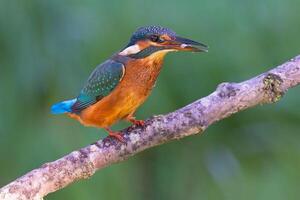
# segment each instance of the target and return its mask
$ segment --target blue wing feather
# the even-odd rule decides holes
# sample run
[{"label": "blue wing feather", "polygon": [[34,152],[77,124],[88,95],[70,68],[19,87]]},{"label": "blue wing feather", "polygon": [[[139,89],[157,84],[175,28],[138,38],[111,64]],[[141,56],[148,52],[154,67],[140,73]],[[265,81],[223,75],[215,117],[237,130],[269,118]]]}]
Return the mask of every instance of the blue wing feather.
[{"label": "blue wing feather", "polygon": [[78,96],[76,101],[71,108],[71,112],[78,113],[84,109],[92,105],[106,96],[116,87],[124,75],[125,69],[123,64],[113,60],[108,60],[100,65],[92,72],[85,85]]},{"label": "blue wing feather", "polygon": [[51,108],[52,115],[53,114],[60,114],[70,112],[72,111],[71,107],[74,105],[77,100],[78,99],[70,99],[72,100],[68,100],[61,102],[58,103],[53,105]]}]

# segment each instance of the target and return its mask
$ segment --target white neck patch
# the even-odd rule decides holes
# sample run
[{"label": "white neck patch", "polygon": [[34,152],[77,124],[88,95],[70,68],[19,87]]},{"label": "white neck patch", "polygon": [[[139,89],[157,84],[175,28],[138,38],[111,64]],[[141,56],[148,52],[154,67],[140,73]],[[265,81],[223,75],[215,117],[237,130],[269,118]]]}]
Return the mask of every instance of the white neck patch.
[{"label": "white neck patch", "polygon": [[141,49],[140,49],[138,44],[137,44],[130,46],[125,49],[119,53],[119,55],[126,56],[133,54],[135,54],[141,51]]}]

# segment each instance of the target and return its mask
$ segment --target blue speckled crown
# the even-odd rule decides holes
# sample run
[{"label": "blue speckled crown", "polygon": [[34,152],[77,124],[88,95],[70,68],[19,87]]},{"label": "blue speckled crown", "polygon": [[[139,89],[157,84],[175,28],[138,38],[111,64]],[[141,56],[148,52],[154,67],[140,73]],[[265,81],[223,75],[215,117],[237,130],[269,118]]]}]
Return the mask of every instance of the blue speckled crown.
[{"label": "blue speckled crown", "polygon": [[159,35],[166,34],[172,37],[172,36],[176,36],[176,34],[173,30],[159,26],[147,26],[145,27],[141,27],[136,30],[133,34],[130,40],[129,46],[130,45],[137,43],[135,42],[137,41],[145,38],[150,35],[157,34]]}]

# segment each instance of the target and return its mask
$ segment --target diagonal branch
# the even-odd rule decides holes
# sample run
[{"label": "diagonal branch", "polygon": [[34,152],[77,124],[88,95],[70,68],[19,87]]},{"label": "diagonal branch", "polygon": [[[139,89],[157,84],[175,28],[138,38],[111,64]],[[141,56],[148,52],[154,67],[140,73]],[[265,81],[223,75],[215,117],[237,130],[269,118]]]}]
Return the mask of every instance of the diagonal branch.
[{"label": "diagonal branch", "polygon": [[239,83],[223,83],[218,86],[215,92],[184,107],[178,110],[168,114],[153,117],[147,120],[145,127],[130,127],[122,131],[126,141],[125,145],[110,138],[106,138],[79,150],[71,153],[53,162],[47,163],[21,177],[0,189],[0,200],[10,200],[14,199],[23,200],[39,200],[48,194],[56,191],[78,180],[91,177],[98,170],[117,162],[122,161],[145,149],[165,143],[172,140],[181,138],[203,132],[208,126],[235,113],[258,104],[271,103],[278,101],[288,89],[297,85],[300,83],[300,55],[267,72],[246,81]]}]

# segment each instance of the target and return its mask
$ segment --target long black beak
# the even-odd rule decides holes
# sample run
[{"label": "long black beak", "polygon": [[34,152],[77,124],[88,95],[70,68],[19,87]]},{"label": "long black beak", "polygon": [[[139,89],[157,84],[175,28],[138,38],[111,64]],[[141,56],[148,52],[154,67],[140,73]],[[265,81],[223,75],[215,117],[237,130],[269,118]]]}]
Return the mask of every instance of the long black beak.
[{"label": "long black beak", "polygon": [[208,52],[208,46],[202,43],[198,42],[185,38],[178,36],[176,36],[173,41],[174,46],[174,50],[175,49],[183,51],[204,52]]}]

